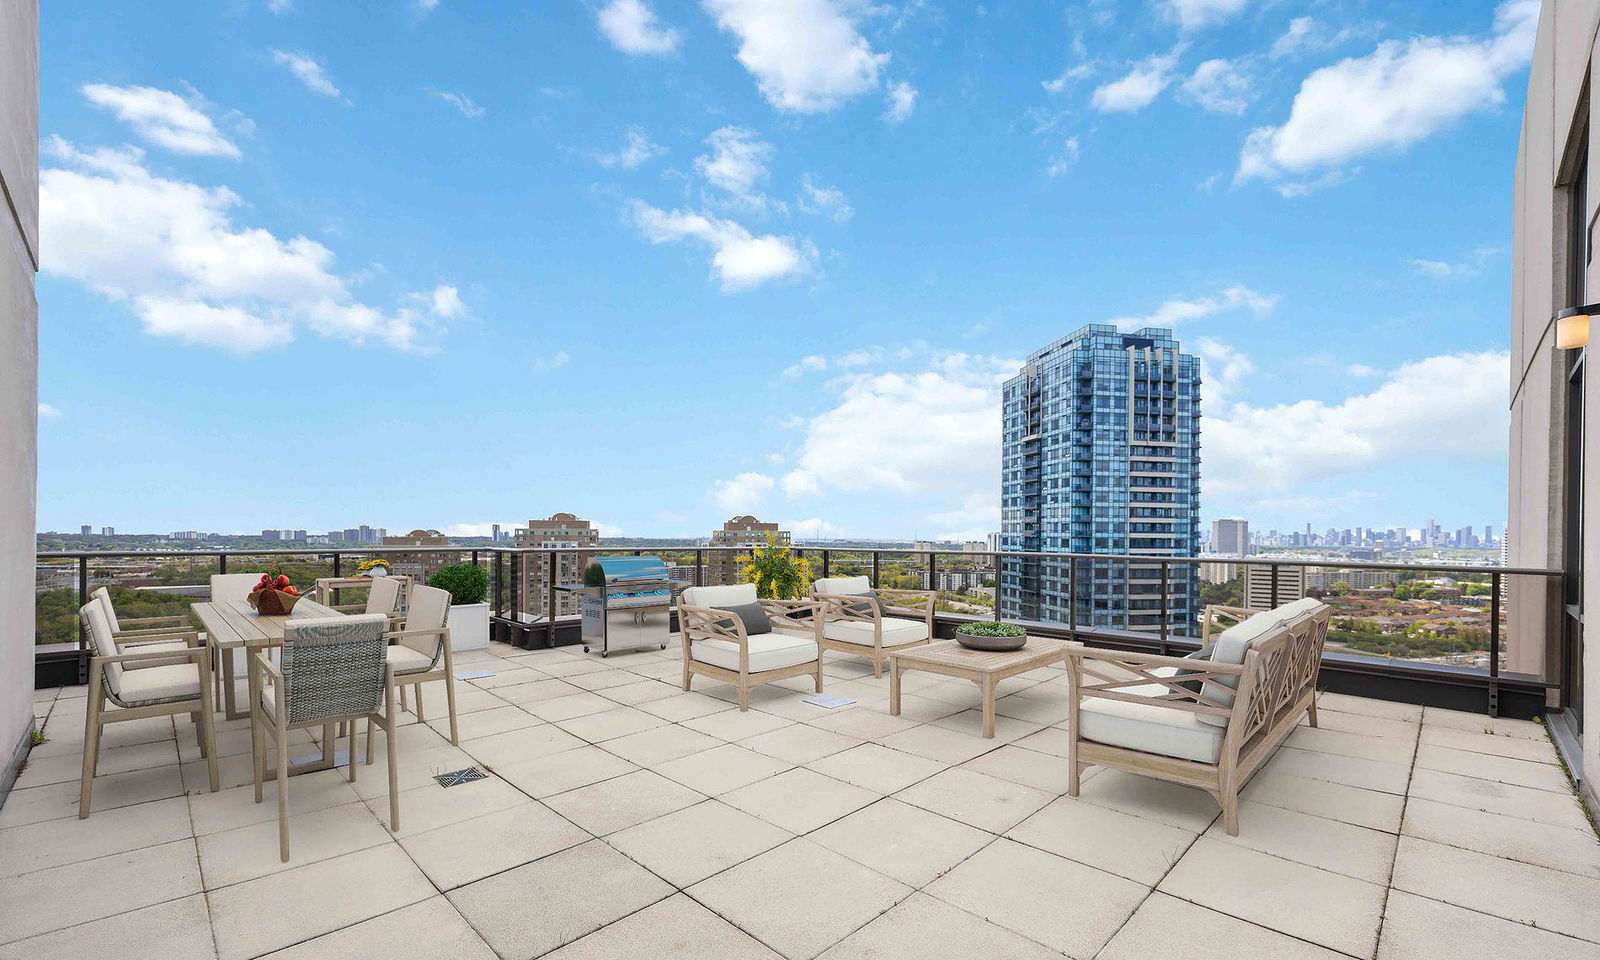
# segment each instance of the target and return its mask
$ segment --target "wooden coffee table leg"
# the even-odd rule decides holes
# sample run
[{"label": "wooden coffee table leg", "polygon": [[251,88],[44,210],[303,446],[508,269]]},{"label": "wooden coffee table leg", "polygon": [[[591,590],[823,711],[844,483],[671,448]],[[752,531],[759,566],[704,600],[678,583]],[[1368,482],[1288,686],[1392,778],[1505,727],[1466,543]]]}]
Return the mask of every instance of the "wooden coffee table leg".
[{"label": "wooden coffee table leg", "polygon": [[996,717],[995,713],[996,709],[995,697],[996,689],[996,682],[993,676],[985,676],[980,685],[983,695],[983,737],[992,740],[995,736]]},{"label": "wooden coffee table leg", "polygon": [[901,707],[901,665],[898,658],[891,657],[890,664],[890,714],[896,716],[900,715]]}]

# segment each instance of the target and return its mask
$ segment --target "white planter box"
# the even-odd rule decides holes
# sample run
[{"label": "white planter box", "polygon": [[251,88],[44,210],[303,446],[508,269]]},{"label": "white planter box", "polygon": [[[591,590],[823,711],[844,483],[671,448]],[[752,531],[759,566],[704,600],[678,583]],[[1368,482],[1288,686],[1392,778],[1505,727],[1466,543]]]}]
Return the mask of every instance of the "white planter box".
[{"label": "white planter box", "polygon": [[489,605],[486,601],[474,604],[451,605],[448,621],[452,652],[487,649],[489,644]]}]

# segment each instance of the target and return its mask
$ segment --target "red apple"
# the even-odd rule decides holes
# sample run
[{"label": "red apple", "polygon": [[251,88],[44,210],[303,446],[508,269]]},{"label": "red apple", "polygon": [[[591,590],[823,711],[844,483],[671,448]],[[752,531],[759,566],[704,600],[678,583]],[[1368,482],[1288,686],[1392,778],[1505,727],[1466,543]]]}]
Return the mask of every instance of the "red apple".
[{"label": "red apple", "polygon": [[281,590],[289,586],[290,584],[289,578],[285,575],[280,574],[276,579],[274,585],[277,589]]}]

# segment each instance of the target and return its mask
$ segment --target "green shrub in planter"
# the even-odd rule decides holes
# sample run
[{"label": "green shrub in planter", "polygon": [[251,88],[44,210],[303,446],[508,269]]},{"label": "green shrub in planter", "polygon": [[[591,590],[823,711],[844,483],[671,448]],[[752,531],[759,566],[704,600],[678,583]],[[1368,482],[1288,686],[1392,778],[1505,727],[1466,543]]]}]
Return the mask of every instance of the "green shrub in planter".
[{"label": "green shrub in planter", "polygon": [[488,577],[481,567],[468,563],[460,563],[443,566],[429,578],[427,585],[446,590],[451,594],[453,605],[473,604],[483,602],[487,596],[488,588]]},{"label": "green shrub in planter", "polygon": [[585,569],[583,575],[583,586],[594,587],[606,585],[606,579],[604,569],[600,563],[595,562],[589,564]]},{"label": "green shrub in planter", "polygon": [[956,628],[957,632],[970,636],[987,637],[1017,637],[1024,636],[1026,631],[1021,626],[1009,623],[982,621],[962,625]]}]

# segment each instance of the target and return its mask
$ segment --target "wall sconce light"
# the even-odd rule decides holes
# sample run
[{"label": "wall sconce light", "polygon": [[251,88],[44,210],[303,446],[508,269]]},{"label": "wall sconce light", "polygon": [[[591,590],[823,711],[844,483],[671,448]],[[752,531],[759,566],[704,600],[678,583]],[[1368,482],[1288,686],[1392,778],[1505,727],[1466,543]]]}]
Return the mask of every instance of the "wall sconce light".
[{"label": "wall sconce light", "polygon": [[1590,322],[1591,314],[1600,313],[1600,303],[1563,309],[1556,314],[1555,319],[1556,328],[1555,339],[1557,349],[1575,349],[1585,347],[1589,341]]}]

